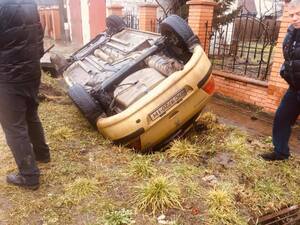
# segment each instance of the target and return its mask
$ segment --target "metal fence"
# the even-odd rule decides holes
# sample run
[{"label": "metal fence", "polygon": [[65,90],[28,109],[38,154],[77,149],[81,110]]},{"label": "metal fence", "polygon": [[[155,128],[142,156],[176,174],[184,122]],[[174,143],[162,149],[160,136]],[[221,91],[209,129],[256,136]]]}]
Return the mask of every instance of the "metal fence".
[{"label": "metal fence", "polygon": [[133,29],[137,29],[138,31],[139,27],[139,19],[137,15],[132,13],[126,13],[124,17],[123,18],[123,19],[128,27]]},{"label": "metal fence", "polygon": [[269,75],[272,62],[273,50],[278,38],[279,28],[280,24],[277,20],[276,16],[258,18],[252,15],[242,15],[242,14],[236,18],[229,24],[213,29],[208,27],[208,22],[206,25],[206,35],[209,41],[207,43],[203,43],[205,49],[213,63],[214,68],[239,75],[260,80],[267,80]]},{"label": "metal fence", "polygon": [[[139,29],[139,20],[138,15],[133,13],[134,12],[126,12],[124,16],[123,15],[123,20],[124,20],[127,26],[128,27],[134,29]],[[162,22],[166,17],[167,16],[163,16],[161,17],[150,21],[150,30],[151,32],[160,33],[160,25]]]}]

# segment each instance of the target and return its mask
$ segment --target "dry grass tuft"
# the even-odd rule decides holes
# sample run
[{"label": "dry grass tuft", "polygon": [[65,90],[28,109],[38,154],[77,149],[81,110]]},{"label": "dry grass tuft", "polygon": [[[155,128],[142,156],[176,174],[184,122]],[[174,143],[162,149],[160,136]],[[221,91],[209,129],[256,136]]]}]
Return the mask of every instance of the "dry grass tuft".
[{"label": "dry grass tuft", "polygon": [[181,208],[181,204],[180,191],[177,185],[168,178],[163,176],[160,176],[153,178],[145,184],[137,188],[135,202],[139,210],[143,211],[148,209],[152,211],[153,215],[159,211],[163,211],[168,208]]},{"label": "dry grass tuft", "polygon": [[228,225],[237,224],[242,225],[242,224],[246,225],[248,223],[240,216],[239,211],[235,205],[233,191],[232,186],[226,183],[223,183],[214,189],[208,192],[208,195],[206,201],[208,206],[209,220],[209,224],[221,224]]},{"label": "dry grass tuft", "polygon": [[210,112],[206,112],[202,114],[199,118],[197,122],[203,126],[207,129],[211,129],[214,128],[215,124],[219,123],[218,122],[218,120],[216,116],[216,115]]},{"label": "dry grass tuft", "polygon": [[52,133],[53,137],[61,141],[64,140],[66,140],[72,138],[74,134],[74,131],[70,128],[63,126],[58,128]]},{"label": "dry grass tuft", "polygon": [[132,174],[137,176],[142,177],[144,178],[153,176],[156,172],[156,169],[152,166],[151,161],[151,160],[146,158],[140,157],[138,157],[131,162],[130,166],[130,170]]},{"label": "dry grass tuft", "polygon": [[199,155],[199,151],[196,145],[194,145],[187,140],[185,139],[183,140],[175,140],[172,144],[170,148],[167,153],[168,153],[169,157],[176,159],[197,159]]}]

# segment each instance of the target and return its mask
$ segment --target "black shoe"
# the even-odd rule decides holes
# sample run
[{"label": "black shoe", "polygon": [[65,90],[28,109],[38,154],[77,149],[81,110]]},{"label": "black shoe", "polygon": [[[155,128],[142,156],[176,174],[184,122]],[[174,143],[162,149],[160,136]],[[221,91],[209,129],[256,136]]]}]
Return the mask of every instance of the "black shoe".
[{"label": "black shoe", "polygon": [[49,163],[51,160],[50,156],[45,158],[40,158],[36,157],[36,161],[40,163]]},{"label": "black shoe", "polygon": [[289,156],[281,155],[274,152],[269,152],[271,153],[266,153],[259,155],[266,161],[277,161],[286,160],[290,157]]},{"label": "black shoe", "polygon": [[[39,182],[33,183],[28,183],[28,182],[25,177],[19,174],[9,174],[6,179],[7,183],[24,188],[32,190],[37,190],[39,187]],[[36,178],[37,180],[39,179],[37,178]]]}]

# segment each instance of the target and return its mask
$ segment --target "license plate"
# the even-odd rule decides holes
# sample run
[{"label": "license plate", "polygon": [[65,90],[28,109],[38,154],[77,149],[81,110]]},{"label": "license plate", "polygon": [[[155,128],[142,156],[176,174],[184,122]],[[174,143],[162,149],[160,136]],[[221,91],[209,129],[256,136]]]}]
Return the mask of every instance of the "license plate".
[{"label": "license plate", "polygon": [[155,110],[151,113],[150,112],[149,116],[151,119],[153,121],[165,114],[167,111],[175,105],[182,101],[187,94],[187,90],[184,88],[179,91],[173,96],[171,98],[161,105]]}]

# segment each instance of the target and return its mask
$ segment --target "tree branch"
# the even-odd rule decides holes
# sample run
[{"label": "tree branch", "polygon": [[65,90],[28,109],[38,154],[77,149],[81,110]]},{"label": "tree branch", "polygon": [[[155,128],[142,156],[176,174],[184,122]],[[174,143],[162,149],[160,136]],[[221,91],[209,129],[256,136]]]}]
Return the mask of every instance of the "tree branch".
[{"label": "tree branch", "polygon": [[158,0],[155,0],[155,1],[158,5],[163,11],[163,12],[165,15],[166,18],[168,16],[168,12],[162,5]]}]

